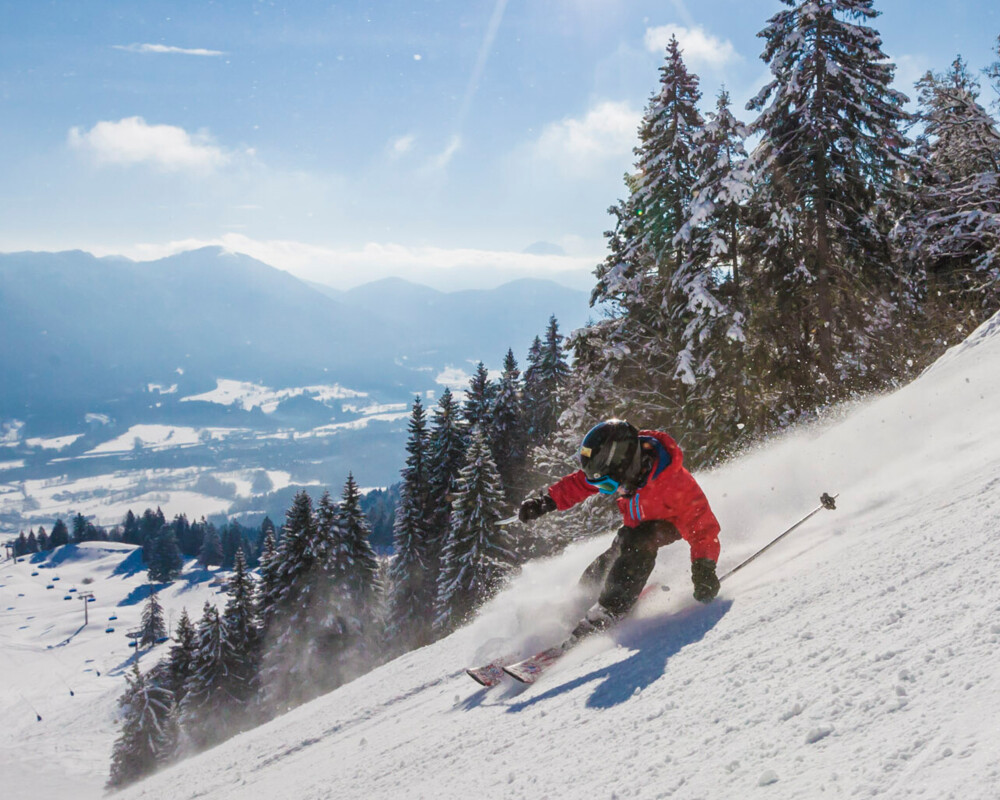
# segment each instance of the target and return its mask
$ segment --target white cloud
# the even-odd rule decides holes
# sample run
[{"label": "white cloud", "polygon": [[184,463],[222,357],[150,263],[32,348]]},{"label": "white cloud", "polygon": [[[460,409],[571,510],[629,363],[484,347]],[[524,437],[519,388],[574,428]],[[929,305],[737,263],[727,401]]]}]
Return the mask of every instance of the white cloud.
[{"label": "white cloud", "polygon": [[453,135],[450,139],[444,150],[439,154],[431,159],[427,166],[428,170],[437,171],[444,170],[461,147],[462,141],[460,135]]},{"label": "white cloud", "polygon": [[166,171],[190,170],[197,171],[210,171],[227,163],[231,157],[215,144],[206,132],[191,134],[177,126],[149,124],[141,117],[130,117],[115,121],[101,121],[88,131],[77,127],[70,128],[68,140],[70,147],[86,153],[100,164],[134,165],[149,164]]},{"label": "white cloud", "polygon": [[524,277],[546,278],[587,291],[593,286],[592,269],[602,258],[602,243],[563,242],[563,246],[575,248],[572,255],[534,255],[521,252],[402,245],[393,243],[370,243],[358,248],[335,248],[289,240],[256,240],[239,233],[229,233],[217,238],[201,240],[191,239],[160,244],[142,244],[127,248],[86,247],[96,255],[124,255],[139,261],[154,260],[177,253],[206,246],[220,246],[231,252],[243,253],[303,279],[322,283],[339,288],[348,288],[385,277],[397,276],[445,290],[492,287]]},{"label": "white cloud", "polygon": [[412,150],[416,137],[412,134],[407,134],[393,139],[390,143],[390,155],[394,158],[404,155]]},{"label": "white cloud", "polygon": [[627,103],[604,101],[593,107],[581,118],[568,118],[548,124],[532,147],[534,157],[559,167],[564,171],[578,174],[587,173],[610,162],[628,162],[636,141],[637,129],[641,119],[641,111],[631,108]]},{"label": "white cloud", "polygon": [[695,25],[688,27],[672,24],[647,29],[644,38],[646,48],[651,52],[662,55],[671,37],[675,36],[679,43],[686,63],[695,70],[705,68],[717,71],[732,63],[743,60],[729,40],[723,40],[707,32],[703,27]]},{"label": "white cloud", "polygon": [[129,52],[145,54],[177,54],[210,57],[214,57],[226,55],[224,51],[196,48],[186,48],[156,44],[146,43],[134,43],[127,45],[112,45],[113,49],[123,50]]}]

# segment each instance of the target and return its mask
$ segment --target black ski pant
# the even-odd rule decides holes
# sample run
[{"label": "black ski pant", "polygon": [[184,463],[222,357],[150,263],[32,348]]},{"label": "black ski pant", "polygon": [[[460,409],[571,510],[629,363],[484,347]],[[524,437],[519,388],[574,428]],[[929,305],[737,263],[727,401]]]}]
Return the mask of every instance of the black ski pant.
[{"label": "black ski pant", "polygon": [[635,603],[654,567],[657,550],[680,539],[681,535],[673,524],[664,520],[647,520],[634,527],[622,526],[610,548],[599,556],[590,564],[581,577],[580,586],[591,595],[600,588],[599,602],[608,612],[617,617],[624,615]]}]

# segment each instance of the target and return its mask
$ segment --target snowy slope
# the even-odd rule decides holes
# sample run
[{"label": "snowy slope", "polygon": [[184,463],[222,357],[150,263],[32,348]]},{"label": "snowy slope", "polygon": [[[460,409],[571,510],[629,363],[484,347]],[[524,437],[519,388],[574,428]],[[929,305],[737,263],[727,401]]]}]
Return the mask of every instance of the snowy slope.
[{"label": "snowy slope", "polygon": [[778,441],[700,479],[723,524],[722,572],[730,568],[816,505],[821,491],[840,492],[839,511],[822,512],[773,550],[725,583],[720,597],[707,608],[691,601],[684,543],[662,550],[654,577],[666,586],[613,634],[585,643],[535,685],[480,689],[463,674],[463,667],[501,652],[506,641],[526,652],[557,633],[574,580],[587,561],[609,543],[610,532],[547,562],[535,563],[470,626],[261,727],[172,767],[121,793],[122,798],[625,798],[801,798],[866,796],[1000,798],[1000,581],[1000,315],[908,387]]},{"label": "snowy slope", "polygon": [[[661,552],[655,576],[668,586],[615,634],[583,645],[534,686],[480,689],[461,673],[464,666],[497,652],[506,637],[526,648],[536,643],[581,567],[606,544],[610,534],[549,562],[535,564],[471,626],[192,760],[179,764],[124,792],[124,798],[211,798],[582,797],[737,797],[802,798],[849,796],[997,798],[1000,794],[1000,580],[1000,320],[998,316],[905,389],[779,441],[701,479],[723,522],[722,570],[728,569],[814,505],[821,491],[840,492],[839,511],[821,513],[779,546],[726,583],[717,602],[702,608],[690,599],[684,544]],[[533,631],[535,642],[516,635],[518,629]]]},{"label": "snowy slope", "polygon": [[[62,547],[39,556],[0,562],[0,721],[0,756],[5,764],[0,782],[0,796],[7,800],[100,797],[108,773],[111,747],[117,735],[116,702],[126,685],[122,676],[136,654],[125,634],[139,626],[146,593],[146,573],[137,547],[117,543],[90,542]],[[220,587],[211,585],[215,573],[200,569],[191,561],[182,579],[158,593],[171,628],[184,606],[196,621],[207,598],[218,603]],[[168,643],[141,653],[141,665],[147,669],[160,658]],[[84,592],[92,592],[95,600],[87,603],[89,623],[84,628]]]}]

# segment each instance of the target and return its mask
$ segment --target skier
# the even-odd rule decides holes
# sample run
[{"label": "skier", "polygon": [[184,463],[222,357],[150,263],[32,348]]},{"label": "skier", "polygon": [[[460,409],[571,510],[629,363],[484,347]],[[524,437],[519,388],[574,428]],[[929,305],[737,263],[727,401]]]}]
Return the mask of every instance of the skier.
[{"label": "skier", "polygon": [[720,527],[699,485],[683,465],[682,450],[666,432],[639,430],[625,420],[609,419],[593,427],[584,437],[580,449],[581,469],[561,479],[540,495],[523,501],[517,517],[526,523],[554,510],[566,510],[598,492],[614,496],[625,521],[610,548],[591,563],[581,578],[581,586],[592,593],[602,586],[599,598],[573,631],[572,640],[600,630],[625,615],[636,601],[653,568],[658,548],[683,538],[690,544],[694,598],[706,604],[716,597],[720,584],[715,570],[720,550],[718,535]]}]

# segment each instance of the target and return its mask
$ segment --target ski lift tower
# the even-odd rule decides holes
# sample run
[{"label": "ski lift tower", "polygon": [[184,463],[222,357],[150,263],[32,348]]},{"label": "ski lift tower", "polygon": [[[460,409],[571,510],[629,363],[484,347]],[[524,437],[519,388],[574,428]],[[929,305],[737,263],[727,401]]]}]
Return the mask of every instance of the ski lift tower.
[{"label": "ski lift tower", "polygon": [[78,598],[83,601],[84,607],[85,619],[84,626],[86,627],[89,622],[89,603],[94,597],[93,592],[85,592],[78,595]]}]

